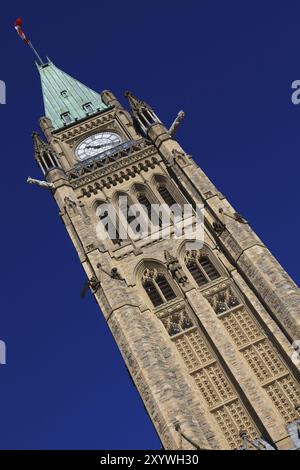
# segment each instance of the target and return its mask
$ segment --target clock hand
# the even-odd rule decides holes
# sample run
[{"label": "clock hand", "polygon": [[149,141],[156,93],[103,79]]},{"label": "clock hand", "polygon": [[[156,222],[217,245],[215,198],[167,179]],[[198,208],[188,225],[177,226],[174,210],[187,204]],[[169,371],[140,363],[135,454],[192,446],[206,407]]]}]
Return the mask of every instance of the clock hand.
[{"label": "clock hand", "polygon": [[86,147],[86,148],[91,149],[97,149],[105,147],[109,145],[110,144],[99,144],[101,145],[91,146],[91,145]]}]

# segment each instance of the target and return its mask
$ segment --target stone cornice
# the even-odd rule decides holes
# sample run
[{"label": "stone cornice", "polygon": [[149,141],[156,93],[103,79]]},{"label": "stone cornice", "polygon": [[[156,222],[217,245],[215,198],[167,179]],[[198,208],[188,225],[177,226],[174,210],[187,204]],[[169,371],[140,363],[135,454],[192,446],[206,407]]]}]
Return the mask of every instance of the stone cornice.
[{"label": "stone cornice", "polygon": [[98,128],[103,125],[107,124],[108,122],[113,121],[116,117],[116,110],[113,108],[111,108],[105,112],[101,111],[98,115],[94,116],[87,120],[86,119],[81,122],[74,123],[68,128],[52,132],[54,137],[59,137],[62,142],[67,142],[69,143],[78,138],[93,130]]}]

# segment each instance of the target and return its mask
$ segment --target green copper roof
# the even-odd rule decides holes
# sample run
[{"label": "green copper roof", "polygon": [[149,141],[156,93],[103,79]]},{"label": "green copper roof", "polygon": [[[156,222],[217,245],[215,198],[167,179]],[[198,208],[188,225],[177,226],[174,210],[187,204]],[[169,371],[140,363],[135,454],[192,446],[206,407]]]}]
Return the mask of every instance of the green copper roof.
[{"label": "green copper roof", "polygon": [[[48,59],[47,63],[43,65],[38,65],[41,79],[44,104],[45,114],[52,122],[54,129],[59,129],[64,127],[64,125],[86,117],[90,114],[108,108],[103,102],[100,95],[59,69]],[[85,110],[84,105],[88,105]],[[68,113],[64,118],[65,113]]]}]

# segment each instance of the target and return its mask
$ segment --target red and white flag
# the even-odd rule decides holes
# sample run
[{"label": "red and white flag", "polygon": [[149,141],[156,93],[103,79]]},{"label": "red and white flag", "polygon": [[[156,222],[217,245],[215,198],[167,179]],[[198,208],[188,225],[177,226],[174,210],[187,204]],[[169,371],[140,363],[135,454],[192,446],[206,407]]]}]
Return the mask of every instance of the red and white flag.
[{"label": "red and white flag", "polygon": [[26,44],[30,44],[30,42],[28,38],[26,36],[22,29],[22,26],[23,22],[21,18],[18,18],[15,22],[15,28],[17,32],[20,37]]}]

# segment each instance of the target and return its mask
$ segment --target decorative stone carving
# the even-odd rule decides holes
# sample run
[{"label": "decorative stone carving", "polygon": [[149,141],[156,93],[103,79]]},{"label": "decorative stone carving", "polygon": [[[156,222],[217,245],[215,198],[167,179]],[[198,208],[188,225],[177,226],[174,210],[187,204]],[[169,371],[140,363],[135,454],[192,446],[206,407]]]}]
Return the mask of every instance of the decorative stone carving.
[{"label": "decorative stone carving", "polygon": [[[152,168],[159,162],[155,155],[156,151],[155,147],[143,141],[142,141],[129,148],[121,150],[102,159],[85,162],[75,167],[67,173],[68,180],[72,185],[74,189],[96,180],[101,182],[100,187],[109,187],[113,184],[117,183],[119,179],[119,170],[125,171],[125,172],[129,177],[133,177],[143,169]],[[146,157],[148,157],[141,168],[133,164],[138,162]],[[134,165],[132,166],[128,168],[128,165]],[[101,180],[100,178],[106,178]]]},{"label": "decorative stone carving", "polygon": [[67,195],[64,199],[65,205],[65,210],[70,214],[68,215],[73,216],[78,215],[79,211],[78,208],[77,203],[68,196]]},{"label": "decorative stone carving", "polygon": [[178,115],[177,116],[170,127],[168,133],[169,131],[170,136],[174,138],[178,128],[180,125],[185,115],[184,111],[179,111]]},{"label": "decorative stone carving", "polygon": [[222,234],[226,227],[224,224],[219,221],[215,221],[214,223],[213,221],[213,229],[215,233],[219,236]]},{"label": "decorative stone carving", "polygon": [[236,221],[243,224],[248,224],[247,220],[242,217],[239,213],[235,212],[231,213],[233,214],[224,211],[222,208],[219,208],[219,213]]},{"label": "decorative stone carving", "polygon": [[60,137],[62,141],[69,141],[79,137],[83,134],[90,130],[94,128],[101,128],[102,125],[106,125],[113,121],[115,113],[114,112],[104,113],[94,118],[92,118],[88,121],[80,125],[74,127],[70,129],[64,131],[56,136]]},{"label": "decorative stone carving", "polygon": [[100,287],[100,283],[98,279],[97,279],[95,275],[93,275],[90,279],[86,281],[80,295],[83,300],[89,288],[91,288],[93,294],[95,294],[98,290]]},{"label": "decorative stone carving", "polygon": [[48,189],[54,189],[55,187],[53,183],[49,183],[49,182],[39,180],[29,177],[27,179],[27,183],[30,184],[36,185],[43,188]]},{"label": "decorative stone carving", "polygon": [[180,151],[176,150],[178,149],[173,149],[172,152],[173,157],[174,161],[180,160],[183,164],[184,163],[186,162],[186,154],[184,152]]},{"label": "decorative stone carving", "polygon": [[186,330],[192,327],[193,327],[193,323],[185,311],[186,310],[181,310],[179,311],[174,313],[166,316],[166,317],[161,318],[161,320],[167,331],[170,336],[173,336]]},{"label": "decorative stone carving", "polygon": [[240,303],[236,296],[230,287],[226,288],[228,289],[221,290],[211,296],[208,296],[207,299],[217,314],[221,314],[239,305]]},{"label": "decorative stone carving", "polygon": [[165,250],[164,253],[165,258],[168,270],[169,270],[172,275],[172,276],[177,282],[181,284],[185,284],[187,281],[187,277],[184,272],[177,258],[174,257],[169,251]]},{"label": "decorative stone carving", "polygon": [[118,271],[119,270],[115,267],[113,268],[112,269],[110,275],[112,279],[114,279],[123,280],[123,279]]},{"label": "decorative stone carving", "polygon": [[92,243],[86,246],[87,253],[88,252],[89,252],[95,249],[95,245]]},{"label": "decorative stone carving", "polygon": [[157,269],[153,268],[146,268],[143,273],[142,278],[142,283],[148,280],[155,280],[157,278],[158,274],[158,273]]},{"label": "decorative stone carving", "polygon": [[185,263],[189,263],[187,262],[191,260],[196,260],[199,255],[199,254],[198,250],[187,250],[185,251],[185,255],[184,257]]},{"label": "decorative stone carving", "polygon": [[103,272],[107,275],[113,279],[117,280],[124,281],[124,279],[120,274],[117,268],[115,267],[112,268],[110,272],[103,268],[99,262],[97,265],[97,267],[98,269]]}]

